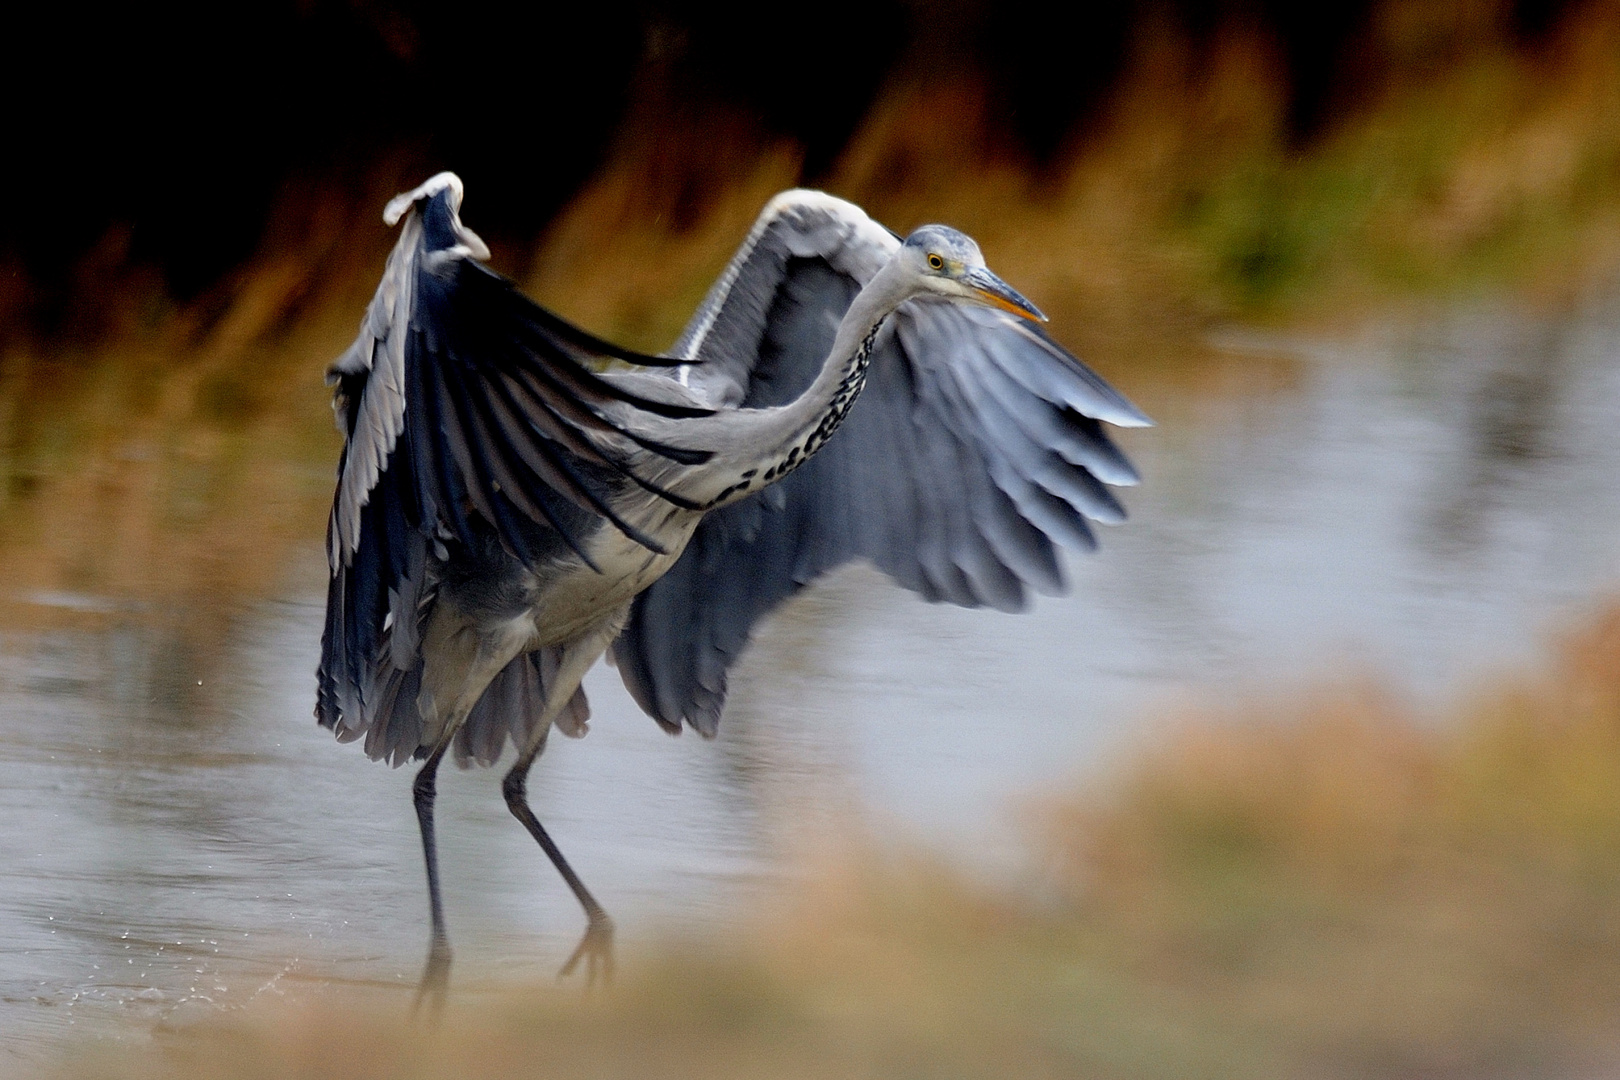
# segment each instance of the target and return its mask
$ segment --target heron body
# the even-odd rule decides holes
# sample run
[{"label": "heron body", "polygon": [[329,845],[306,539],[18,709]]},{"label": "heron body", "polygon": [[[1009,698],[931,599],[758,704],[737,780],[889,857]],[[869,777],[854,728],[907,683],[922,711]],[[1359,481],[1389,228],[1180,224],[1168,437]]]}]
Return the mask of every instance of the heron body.
[{"label": "heron body", "polygon": [[787,192],[772,200],[676,344],[665,356],[643,356],[599,340],[538,307],[483,265],[488,249],[460,220],[461,181],[443,173],[390,203],[384,219],[404,226],[354,345],[334,364],[335,410],[346,439],[328,535],[331,574],[316,713],[321,724],[392,763],[425,759],[414,788],[429,877],[433,934],[423,988],[442,994],[449,966],[433,829],[434,775],[443,755],[493,765],[510,741],[517,755],[503,787],[510,807],[548,854],[586,909],[590,927],[570,962],[610,963],[611,924],[527,806],[524,780],[552,728],[582,736],[590,713],[579,683],[608,650],[636,702],[667,730],[715,734],[726,695],[726,676],[756,621],[819,574],[862,557],[926,599],[1019,610],[1030,587],[1055,594],[1065,587],[1054,545],[1094,547],[1089,520],[1118,521],[1125,515],[1107,487],[1138,479],[1102,426],[1147,424],[1141,412],[1038,329],[1036,309],[987,270],[973,240],[942,226],[924,226],[902,241],[851,204],[813,191]]}]

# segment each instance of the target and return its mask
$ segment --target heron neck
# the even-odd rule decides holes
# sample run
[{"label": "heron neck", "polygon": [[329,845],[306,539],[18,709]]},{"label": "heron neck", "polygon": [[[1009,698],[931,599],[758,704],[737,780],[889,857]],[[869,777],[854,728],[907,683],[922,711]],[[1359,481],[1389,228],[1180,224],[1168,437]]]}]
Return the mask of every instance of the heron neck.
[{"label": "heron neck", "polygon": [[792,472],[820,450],[844,420],[864,386],[870,357],[883,322],[908,295],[892,262],[879,271],[856,296],[841,321],[832,346],[815,380],[797,399],[785,405],[756,411],[757,428],[749,442],[749,461],[730,463],[734,478],[712,501],[716,507],[746,496]]}]

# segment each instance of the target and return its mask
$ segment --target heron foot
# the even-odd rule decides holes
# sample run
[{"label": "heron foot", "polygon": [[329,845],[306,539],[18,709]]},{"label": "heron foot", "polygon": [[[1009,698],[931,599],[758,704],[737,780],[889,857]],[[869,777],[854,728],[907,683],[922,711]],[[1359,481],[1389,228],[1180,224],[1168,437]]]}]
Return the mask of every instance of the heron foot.
[{"label": "heron foot", "polygon": [[447,997],[452,954],[447,941],[436,936],[431,945],[423,975],[419,984],[412,1010],[413,1016],[421,1010],[424,1001],[429,1002],[430,1014],[435,1020],[441,1014]]},{"label": "heron foot", "polygon": [[604,985],[611,984],[614,971],[613,940],[614,927],[612,921],[604,912],[598,910],[589,914],[589,922],[584,935],[558,974],[559,979],[570,976],[583,958],[585,962],[587,989],[594,986],[599,974]]}]

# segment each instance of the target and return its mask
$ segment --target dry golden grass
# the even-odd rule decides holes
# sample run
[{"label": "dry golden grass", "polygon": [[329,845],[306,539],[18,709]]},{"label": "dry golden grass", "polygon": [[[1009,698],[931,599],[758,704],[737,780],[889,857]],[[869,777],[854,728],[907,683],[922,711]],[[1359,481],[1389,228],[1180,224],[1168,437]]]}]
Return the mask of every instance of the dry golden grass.
[{"label": "dry golden grass", "polygon": [[[1438,5],[1394,0],[1382,5],[1367,51],[1382,64],[1311,145],[1291,142],[1275,47],[1262,33],[1235,24],[1199,48],[1169,24],[1145,24],[1108,108],[1053,164],[1038,168],[1020,156],[969,74],[899,75],[880,99],[822,183],[902,232],[926,221],[946,220],[979,239],[993,265],[1052,314],[1057,332],[1104,368],[1177,365],[1211,323],[1238,317],[1344,325],[1376,306],[1418,295],[1507,286],[1556,295],[1613,273],[1620,256],[1620,8],[1601,2],[1578,6],[1535,51],[1513,45],[1500,4]],[[538,296],[595,328],[655,349],[669,342],[765,197],[798,179],[798,154],[728,115],[693,117],[648,101],[604,169],[542,242],[531,282]]]},{"label": "dry golden grass", "polygon": [[[972,79],[897,76],[823,182],[899,229],[943,219],[979,237],[993,265],[1051,314],[1056,333],[1150,410],[1188,394],[1221,394],[1230,360],[1213,356],[1203,339],[1210,325],[1236,318],[1344,325],[1374,307],[1485,285],[1562,295],[1613,273],[1620,254],[1620,11],[1611,2],[1578,6],[1536,51],[1515,47],[1500,29],[1500,5],[1450,6],[1388,0],[1370,49],[1387,61],[1327,132],[1306,148],[1289,144],[1273,44],[1238,24],[1197,50],[1171,25],[1144,25],[1110,106],[1053,164],[1036,169],[1011,146]],[[417,178],[383,164],[365,191],[288,190],[256,261],[195,304],[177,309],[146,276],[119,277],[116,237],[84,273],[107,283],[97,344],[19,343],[0,359],[0,560],[12,621],[46,617],[13,599],[43,592],[87,592],[181,613],[201,642],[222,640],[216,606],[195,598],[255,597],[274,587],[288,542],[319,534],[335,451],[319,373],[349,339],[390,241],[376,207]],[[734,116],[671,101],[649,81],[606,165],[541,240],[522,276],[538,297],[597,332],[646,349],[667,346],[770,193],[801,181],[800,151]],[[476,190],[465,213],[478,225]]]},{"label": "dry golden grass", "polygon": [[62,1062],[62,1077],[820,1077],[1201,1077],[1256,1076],[1460,1077],[1594,1075],[1620,1061],[1620,730],[1620,604],[1561,641],[1543,670],[1502,679],[1460,703],[1447,723],[1421,726],[1390,696],[1363,685],[1278,697],[1261,706],[1184,719],[1107,783],[1050,801],[1034,815],[1037,845],[1050,855],[1050,878],[1011,890],[968,883],[929,860],[877,847],[817,866],[788,903],[725,941],[686,941],[624,957],[618,985],[591,997],[549,985],[458,993],[438,1028],[409,1020],[402,996],[370,999],[348,985],[158,1034],[149,1045],[108,1055],[90,1047]]},{"label": "dry golden grass", "polygon": [[1385,694],[1359,687],[1191,723],[1145,760],[1104,805],[1077,803],[1059,811],[1052,835],[1075,909],[1116,929],[1150,969],[1220,1001],[1234,1024],[1294,1044],[1303,1065],[1343,1064],[1357,1074],[1535,1075],[1614,1052],[1613,1027],[1620,1014],[1620,934],[1613,916],[1620,901],[1620,607],[1613,607],[1561,644],[1547,671],[1500,680],[1459,705],[1448,724],[1425,729]]},{"label": "dry golden grass", "polygon": [[81,593],[168,624],[204,668],[217,650],[236,602],[266,595],[282,582],[288,546],[320,535],[338,448],[321,372],[353,335],[388,238],[380,223],[354,224],[354,203],[375,204],[391,182],[352,202],[326,192],[290,193],[273,233],[297,239],[268,245],[264,255],[187,309],[175,309],[138,282],[112,296],[100,319],[112,329],[92,343],[17,343],[0,361],[0,567],[9,588],[0,601],[12,626],[72,617],[28,601],[39,594]]}]

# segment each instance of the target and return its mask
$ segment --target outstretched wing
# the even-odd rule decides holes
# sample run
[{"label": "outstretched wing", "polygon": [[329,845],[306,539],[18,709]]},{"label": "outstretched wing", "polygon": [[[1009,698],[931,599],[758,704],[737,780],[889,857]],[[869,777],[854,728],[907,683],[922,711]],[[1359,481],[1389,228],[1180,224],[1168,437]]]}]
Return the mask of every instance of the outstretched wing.
[{"label": "outstretched wing", "polygon": [[[1055,594],[1066,588],[1054,544],[1094,548],[1091,521],[1116,522],[1126,516],[1107,486],[1135,484],[1139,476],[1104,432],[1103,423],[1138,427],[1150,423],[1140,411],[1035,325],[991,309],[913,299],[891,316],[877,341],[863,392],[836,435],[809,462],[772,487],[706,516],[679,562],[639,597],[613,654],[628,688],[644,709],[669,730],[684,722],[713,735],[725,699],[727,670],[744,649],[755,621],[817,576],[856,557],[869,559],[902,585],[932,600],[1018,611],[1026,602],[1026,587]],[[791,192],[773,201],[673,352],[704,364],[683,374],[712,401],[760,408],[792,400],[810,384],[827,356],[839,321],[860,288],[888,259],[900,241],[851,204],[813,192]]]},{"label": "outstretched wing", "polygon": [[[355,342],[330,371],[338,423],[346,438],[328,532],[330,583],[315,715],[344,739],[359,737],[379,719],[408,726],[416,721],[411,673],[419,671],[420,617],[433,598],[433,557],[495,541],[531,567],[546,559],[576,557],[589,564],[584,540],[607,523],[654,550],[659,545],[616,516],[609,497],[631,476],[627,445],[659,451],[606,417],[626,405],[662,416],[707,415],[705,408],[641,398],[594,373],[611,360],[667,365],[672,362],[631,353],[596,339],[535,305],[482,263],[488,248],[458,220],[461,181],[448,172],[390,203],[384,219],[403,228]],[[388,735],[367,741],[375,756],[414,752],[410,739]]]}]

